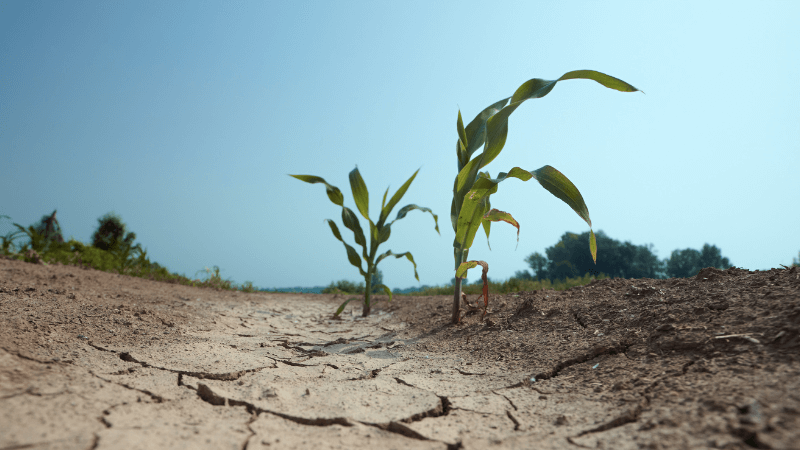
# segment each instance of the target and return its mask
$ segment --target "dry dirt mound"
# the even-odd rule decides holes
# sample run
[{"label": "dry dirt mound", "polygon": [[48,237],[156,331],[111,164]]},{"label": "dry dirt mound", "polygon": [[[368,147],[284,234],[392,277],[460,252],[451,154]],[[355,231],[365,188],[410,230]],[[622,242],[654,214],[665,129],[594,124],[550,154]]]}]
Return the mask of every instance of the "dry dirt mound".
[{"label": "dry dirt mound", "polygon": [[65,266],[43,266],[0,258],[0,449],[205,448],[441,448],[800,448],[800,271],[796,268],[758,272],[706,269],[692,279],[648,280],[605,280],[563,292],[543,291],[491,296],[487,320],[470,313],[459,326],[448,325],[451,297],[397,297],[393,303],[381,302],[367,320],[348,309],[341,320],[331,320],[332,310],[344,299],[329,295],[247,293],[191,288]]}]

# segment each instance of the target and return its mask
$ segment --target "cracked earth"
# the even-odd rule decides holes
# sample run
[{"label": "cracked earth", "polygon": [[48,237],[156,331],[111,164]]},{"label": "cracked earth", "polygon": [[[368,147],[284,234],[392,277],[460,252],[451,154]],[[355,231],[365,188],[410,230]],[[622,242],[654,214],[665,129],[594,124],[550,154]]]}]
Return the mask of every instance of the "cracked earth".
[{"label": "cracked earth", "polygon": [[352,301],[340,320],[332,320],[332,312],[347,296],[219,291],[167,284],[68,266],[38,265],[0,258],[0,449],[141,449],[157,448],[218,449],[343,448],[429,449],[727,448],[800,449],[800,270],[796,268],[761,271],[705,269],[694,278],[661,280],[604,280],[570,290],[491,295],[487,318],[472,310],[457,327],[449,324],[450,297],[396,297],[392,303],[380,301],[366,320]]}]

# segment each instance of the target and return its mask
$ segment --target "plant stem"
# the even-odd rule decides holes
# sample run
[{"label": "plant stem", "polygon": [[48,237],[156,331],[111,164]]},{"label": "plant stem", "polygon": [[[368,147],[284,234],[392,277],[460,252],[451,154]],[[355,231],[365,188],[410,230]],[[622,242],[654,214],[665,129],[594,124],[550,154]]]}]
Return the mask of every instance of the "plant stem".
[{"label": "plant stem", "polygon": [[[453,305],[451,323],[455,324],[459,323],[461,299],[461,289],[462,279],[456,276],[455,280]],[[455,269],[457,270],[460,265],[466,257],[464,249],[459,248],[455,248],[454,254],[455,258]]]},{"label": "plant stem", "polygon": [[365,299],[364,306],[362,314],[362,317],[366,317],[369,315],[371,308],[370,302],[371,284],[372,272],[368,272],[367,276],[365,279]]},{"label": "plant stem", "polygon": [[460,312],[461,296],[461,287],[462,279],[457,277],[456,276],[454,293],[453,308],[452,323],[456,325],[459,321]]}]

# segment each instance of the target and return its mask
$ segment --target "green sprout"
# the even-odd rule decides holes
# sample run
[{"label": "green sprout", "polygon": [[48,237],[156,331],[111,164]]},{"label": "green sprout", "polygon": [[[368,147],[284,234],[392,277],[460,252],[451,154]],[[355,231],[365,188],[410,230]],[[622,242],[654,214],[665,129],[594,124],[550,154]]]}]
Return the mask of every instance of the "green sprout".
[{"label": "green sprout", "polygon": [[[488,241],[491,222],[503,221],[517,227],[517,241],[519,237],[519,224],[509,213],[491,208],[490,195],[496,193],[499,183],[511,177],[526,181],[536,179],[546,190],[569,205],[590,227],[590,251],[595,264],[597,248],[588,209],[577,187],[563,174],[548,164],[532,172],[514,166],[508,173],[500,172],[497,178],[491,178],[488,172],[478,172],[497,157],[505,145],[508,133],[508,117],[526,100],[544,97],[554,88],[558,81],[573,79],[584,79],[593,80],[608,88],[624,92],[636,92],[637,88],[621,80],[596,71],[580,70],[566,73],[556,80],[532,79],[522,84],[511,97],[499,101],[484,109],[464,128],[460,110],[457,121],[457,148],[458,171],[454,184],[451,208],[451,220],[456,236],[453,244],[456,274],[452,315],[452,324],[460,321],[461,282],[470,268],[481,265],[485,276],[489,265],[482,261],[467,261],[468,253],[478,229],[482,226]],[[483,298],[488,306],[488,285],[484,282]],[[484,148],[482,152],[473,158],[473,154],[480,148]]]},{"label": "green sprout", "polygon": [[[335,222],[330,219],[326,219],[335,237],[345,245],[349,262],[358,269],[365,281],[365,289],[364,306],[362,316],[367,318],[371,309],[370,296],[372,289],[371,282],[379,263],[385,258],[391,256],[398,258],[406,257],[414,266],[414,276],[419,281],[416,264],[410,251],[398,254],[389,250],[377,256],[378,246],[388,240],[391,233],[391,227],[394,222],[403,218],[412,210],[428,212],[434,217],[435,229],[439,234],[438,217],[429,208],[408,204],[399,210],[395,219],[388,223],[386,222],[392,210],[402,198],[418,173],[419,169],[398,189],[387,203],[388,187],[383,197],[379,219],[376,224],[369,217],[369,194],[365,183],[357,167],[348,175],[354,200],[358,210],[369,223],[370,242],[368,246],[358,218],[353,211],[343,205],[344,197],[340,190],[326,182],[323,178],[310,175],[289,175],[307,183],[321,183],[325,185],[328,198],[335,204],[342,207],[342,220],[345,226],[353,232],[356,243],[362,247],[361,257],[355,249],[344,241]],[[348,299],[337,310],[333,316],[338,316],[352,299]],[[391,302],[392,292],[388,287],[382,284],[378,286],[385,291]],[[362,266],[362,256],[366,263],[366,271]]]}]

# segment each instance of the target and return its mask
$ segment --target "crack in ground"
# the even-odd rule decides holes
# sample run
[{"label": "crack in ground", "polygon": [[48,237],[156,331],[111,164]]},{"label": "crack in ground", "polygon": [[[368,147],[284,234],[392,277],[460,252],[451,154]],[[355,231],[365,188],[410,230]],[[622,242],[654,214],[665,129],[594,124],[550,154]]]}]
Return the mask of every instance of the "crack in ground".
[{"label": "crack in ground", "polygon": [[194,372],[177,370],[150,365],[150,364],[136,359],[127,352],[123,352],[119,354],[121,360],[138,364],[144,367],[148,367],[180,374],[192,376],[201,379],[210,379],[224,381],[234,381],[246,374],[252,372],[257,372],[267,367],[266,366],[257,368],[240,370],[235,372],[223,373]]},{"label": "crack in ground", "polygon": [[253,430],[251,426],[253,422],[254,422],[258,419],[258,415],[256,414],[251,414],[251,417],[245,425],[250,432],[251,433],[245,440],[241,448],[241,450],[247,450],[249,445],[250,440],[252,437],[257,435],[257,433]]},{"label": "crack in ground", "polygon": [[375,379],[382,369],[378,368],[379,369],[374,369],[370,371],[365,371],[365,373],[358,377],[354,378],[350,378],[345,381],[355,381],[371,379]]},{"label": "crack in ground", "polygon": [[495,394],[501,396],[507,400],[512,407],[513,407],[514,411],[518,411],[518,409],[511,399],[506,396],[502,394],[500,394],[494,391],[491,391]]},{"label": "crack in ground", "polygon": [[315,367],[321,365],[319,364],[306,364],[294,362],[287,360],[282,359],[268,355],[264,355],[268,358],[273,360],[274,361],[283,363],[290,366],[301,367]]},{"label": "crack in ground", "polygon": [[584,448],[590,448],[573,441],[573,439],[594,433],[602,432],[628,424],[636,422],[641,414],[643,408],[642,405],[644,401],[635,407],[625,412],[619,416],[599,426],[592,429],[583,431],[576,436],[566,438],[569,443]]},{"label": "crack in ground", "polygon": [[[601,432],[605,431],[638,421],[644,407],[650,405],[651,401],[649,395],[658,384],[669,378],[682,376],[686,374],[689,367],[693,365],[696,361],[689,361],[684,363],[679,373],[669,374],[657,379],[641,392],[641,400],[637,406],[627,411],[606,423],[592,429],[583,431],[574,437],[577,438],[588,434]],[[573,437],[567,437],[568,442],[579,447],[588,448],[578,443],[573,441]]]},{"label": "crack in ground", "polygon": [[518,431],[520,427],[520,423],[518,421],[513,415],[510,410],[506,410],[507,417],[513,422],[514,426],[514,431]]},{"label": "crack in ground", "polygon": [[156,394],[144,389],[139,389],[124,383],[111,380],[104,378],[89,370],[88,373],[95,377],[108,383],[117,385],[123,387],[127,389],[136,391],[144,394],[149,396],[155,403],[160,403],[164,402],[164,398]]},{"label": "crack in ground", "polygon": [[[179,377],[179,385],[187,387],[196,391],[198,396],[204,401],[215,406],[244,406],[248,412],[256,417],[262,413],[271,414],[302,425],[319,426],[328,426],[336,424],[348,427],[353,426],[352,420],[345,417],[340,417],[325,419],[318,418],[312,419],[294,416],[261,408],[249,402],[232,399],[217,394],[204,383],[198,383],[197,389],[182,383],[182,377]],[[419,440],[432,440],[407,426],[406,424],[418,421],[428,417],[438,417],[449,414],[452,409],[452,404],[446,396],[438,396],[440,400],[439,405],[428,411],[422,412],[400,420],[387,423],[380,423],[358,422],[364,425],[373,427]],[[454,447],[448,444],[448,448],[460,449],[460,444]],[[245,442],[244,450],[248,446]]]},{"label": "crack in ground", "polygon": [[99,445],[100,438],[98,434],[97,433],[93,433],[93,439],[91,444],[88,450],[96,450]]},{"label": "crack in ground", "polygon": [[564,369],[590,360],[602,355],[612,355],[621,353],[625,353],[632,343],[623,340],[610,345],[598,345],[592,348],[592,350],[582,355],[562,361],[555,365],[552,369],[535,375],[534,378],[537,380],[544,380],[552,378],[556,376]]}]

